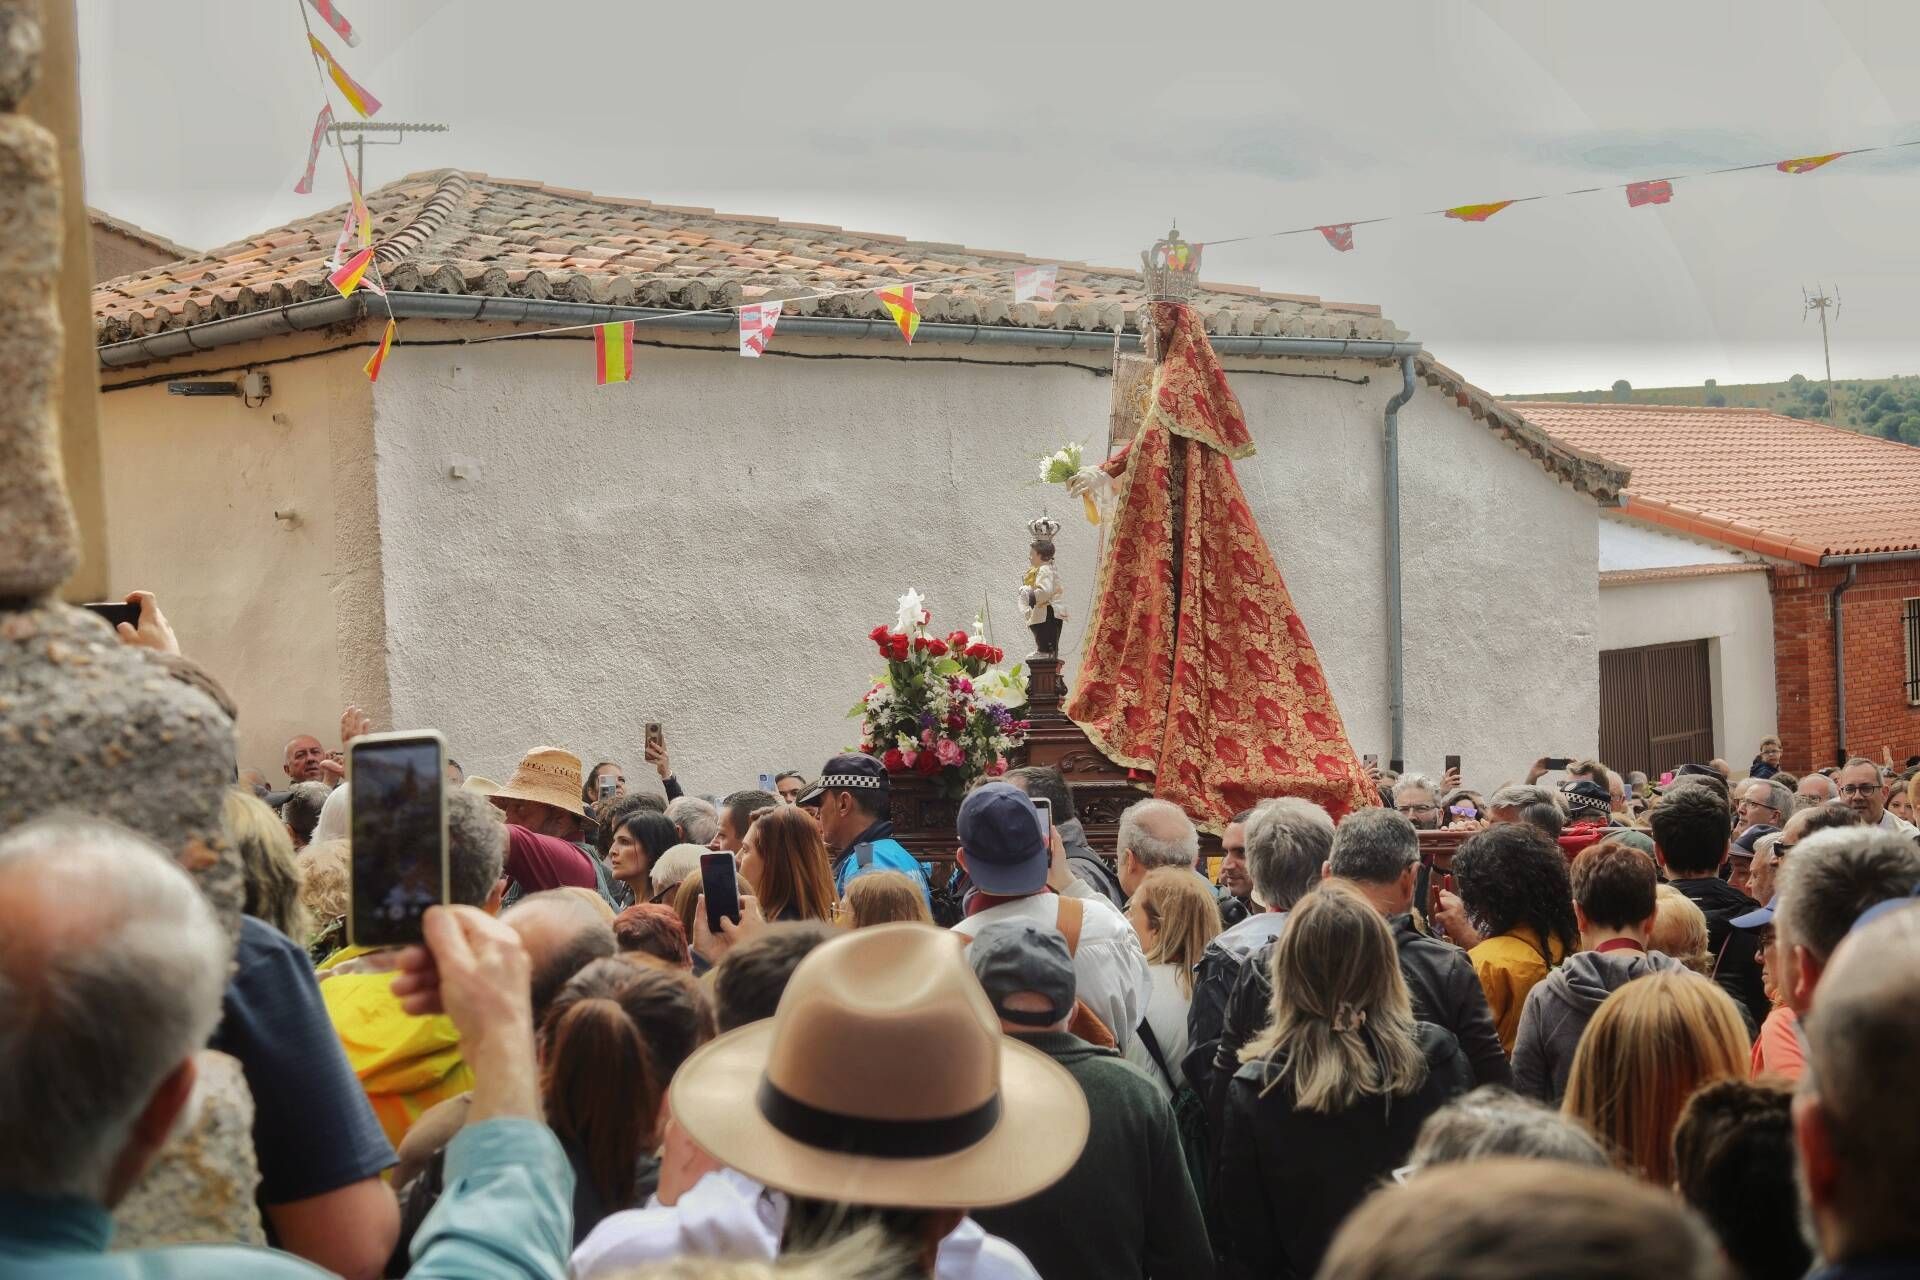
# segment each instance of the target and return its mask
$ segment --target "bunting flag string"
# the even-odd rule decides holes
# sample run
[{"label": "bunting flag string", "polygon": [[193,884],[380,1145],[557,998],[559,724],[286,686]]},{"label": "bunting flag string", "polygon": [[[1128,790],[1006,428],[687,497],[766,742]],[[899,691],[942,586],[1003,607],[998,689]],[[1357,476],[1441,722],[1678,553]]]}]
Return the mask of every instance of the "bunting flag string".
[{"label": "bunting flag string", "polygon": [[1809,172],[1851,153],[1847,151],[1838,151],[1832,153],[1794,158],[1780,161],[1775,167],[1783,173],[1800,174]]},{"label": "bunting flag string", "polygon": [[323,104],[316,118],[310,142],[310,148],[302,178],[294,187],[295,193],[304,195],[312,193],[318,158],[328,128],[333,122],[331,104]]},{"label": "bunting flag string", "polygon": [[370,382],[377,382],[395,335],[396,322],[390,317],[386,323],[382,338],[377,348],[363,367],[363,371]]},{"label": "bunting flag string", "polygon": [[310,46],[323,64],[326,72],[348,102],[362,118],[373,118],[381,108],[381,102],[350,76],[316,35],[309,33]]},{"label": "bunting flag string", "polygon": [[1484,222],[1518,201],[1512,199],[1459,206],[1443,210],[1445,217],[1467,222]]},{"label": "bunting flag string", "polygon": [[1353,223],[1322,225],[1318,229],[1330,247],[1340,252],[1352,251],[1354,244]]},{"label": "bunting flag string", "polygon": [[1049,302],[1053,300],[1058,274],[1058,266],[1054,264],[1016,268],[1013,277],[1013,297],[1015,302],[1036,300]]},{"label": "bunting flag string", "polygon": [[626,382],[631,379],[633,366],[634,324],[631,320],[595,326],[594,341],[596,383],[601,386]]},{"label": "bunting flag string", "polygon": [[882,288],[875,291],[878,298],[888,311],[908,344],[912,343],[920,323],[920,314],[914,300],[914,285],[909,283],[894,287]]},{"label": "bunting flag string", "polygon": [[345,16],[328,0],[307,0],[308,4],[349,47],[358,47],[360,39]]},{"label": "bunting flag string", "polygon": [[374,252],[370,247],[361,249],[344,262],[328,276],[328,281],[344,296],[349,296],[364,283],[373,291],[378,291],[366,277],[367,271],[373,260]]},{"label": "bunting flag string", "polygon": [[740,353],[742,357],[757,358],[764,352],[781,314],[782,304],[778,301],[742,306],[738,314]]}]

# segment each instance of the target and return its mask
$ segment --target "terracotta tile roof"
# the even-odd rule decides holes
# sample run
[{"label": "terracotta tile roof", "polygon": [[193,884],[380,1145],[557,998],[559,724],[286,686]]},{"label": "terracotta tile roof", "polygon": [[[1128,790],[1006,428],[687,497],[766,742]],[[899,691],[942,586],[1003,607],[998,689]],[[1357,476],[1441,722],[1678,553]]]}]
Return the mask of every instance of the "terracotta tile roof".
[{"label": "terracotta tile roof", "polygon": [[[988,279],[922,286],[918,300],[925,320],[1040,328],[1110,330],[1124,305],[1130,318],[1141,294],[1139,272],[1062,260],[1054,303],[1011,303],[1011,268],[1053,260],[811,224],[611,197],[474,173],[439,171],[408,176],[368,194],[383,278],[394,290],[542,298],[690,310],[793,296],[811,289],[843,289],[984,270],[1002,272]],[[93,293],[98,342],[104,344],[326,295],[325,268],[345,212],[340,207],[162,267],[104,282]],[[1208,283],[1196,301],[1216,334],[1397,340],[1405,337],[1373,307]],[[871,293],[791,302],[788,314],[875,317],[886,313]]]},{"label": "terracotta tile roof", "polygon": [[196,256],[197,251],[178,244],[165,237],[134,224],[112,216],[88,205],[87,214],[90,225],[97,228],[108,230],[175,259],[183,259]]},{"label": "terracotta tile roof", "polygon": [[1686,579],[1755,572],[1766,572],[1768,567],[1764,562],[1714,564],[1601,571],[1599,578],[1602,586],[1618,585]]},{"label": "terracotta tile roof", "polygon": [[1629,481],[1629,469],[1542,430],[1501,401],[1426,355],[1417,358],[1417,369],[1426,383],[1450,399],[1518,450],[1534,458],[1544,469],[1569,483],[1573,488],[1605,504],[1617,501]]},{"label": "terracotta tile roof", "polygon": [[1507,401],[1506,407],[1554,438],[1630,469],[1626,513],[1732,546],[1803,564],[1818,564],[1822,557],[1920,551],[1920,449],[1831,426],[1754,409]]}]

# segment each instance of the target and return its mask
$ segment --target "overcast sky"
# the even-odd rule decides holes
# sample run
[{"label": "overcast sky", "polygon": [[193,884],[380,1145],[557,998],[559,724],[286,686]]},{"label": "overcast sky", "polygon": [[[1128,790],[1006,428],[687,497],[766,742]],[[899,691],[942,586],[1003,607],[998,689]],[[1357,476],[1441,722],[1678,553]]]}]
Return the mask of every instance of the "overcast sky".
[{"label": "overcast sky", "polygon": [[[338,0],[364,38],[341,59],[386,104],[379,119],[446,122],[453,131],[367,154],[370,187],[409,171],[451,166],[615,194],[1106,263],[1126,263],[1175,218],[1197,240],[1441,207],[1920,138],[1920,4],[1876,0],[1395,0],[1391,3],[999,3],[632,4],[607,0]],[[1847,158],[1803,177],[1766,170],[1678,184],[1670,206],[1629,210],[1619,191],[1518,205],[1479,226],[1421,217],[1357,228],[1355,252],[1336,254],[1315,234],[1218,246],[1206,253],[1206,277],[1377,305],[1441,360],[1494,392],[1756,380],[1820,374],[1819,327],[1801,318],[1801,286],[1839,288],[1835,376],[1918,372],[1920,147]],[[309,198],[293,195],[319,97],[295,0],[80,0],[88,201],[194,247],[214,246],[343,200],[337,165]]]}]

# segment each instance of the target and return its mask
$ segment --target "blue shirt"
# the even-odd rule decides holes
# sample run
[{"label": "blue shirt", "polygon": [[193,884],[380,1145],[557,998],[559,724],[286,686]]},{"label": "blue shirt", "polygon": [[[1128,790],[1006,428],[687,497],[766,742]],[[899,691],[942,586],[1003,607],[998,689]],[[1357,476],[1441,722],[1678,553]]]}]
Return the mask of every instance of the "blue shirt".
[{"label": "blue shirt", "polygon": [[[543,1124],[527,1118],[501,1117],[465,1127],[446,1149],[446,1190],[414,1240],[409,1280],[547,1280],[564,1274],[571,1243],[572,1169],[557,1140]],[[11,1280],[300,1280],[333,1275],[290,1254],[238,1245],[186,1245],[108,1254],[112,1223],[104,1207],[79,1198],[0,1193],[0,1274]]]},{"label": "blue shirt", "polygon": [[[890,821],[882,820],[869,827],[852,843],[835,866],[835,889],[843,898],[849,881],[866,871],[880,869],[900,871],[916,882],[926,900],[931,902],[930,887],[926,868],[893,838]],[[869,850],[865,859],[860,855],[863,845]]]},{"label": "blue shirt", "polygon": [[243,916],[234,972],[225,991],[222,1020],[208,1046],[239,1060],[255,1104],[254,1144],[261,1177],[258,1199],[262,1205],[279,1205],[333,1191],[374,1176],[396,1162],[394,1153],[351,1066],[327,1012],[306,952],[269,924]]}]

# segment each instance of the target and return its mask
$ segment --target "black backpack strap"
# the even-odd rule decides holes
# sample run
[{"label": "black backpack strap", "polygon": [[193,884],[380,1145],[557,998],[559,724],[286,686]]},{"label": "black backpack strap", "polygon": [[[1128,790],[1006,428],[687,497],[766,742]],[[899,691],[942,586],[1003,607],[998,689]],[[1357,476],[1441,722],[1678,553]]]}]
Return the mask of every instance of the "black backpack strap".
[{"label": "black backpack strap", "polygon": [[1166,1081],[1171,1091],[1177,1092],[1180,1086],[1171,1073],[1163,1051],[1148,1021],[1144,1017],[1137,1029],[1137,1034]]}]

